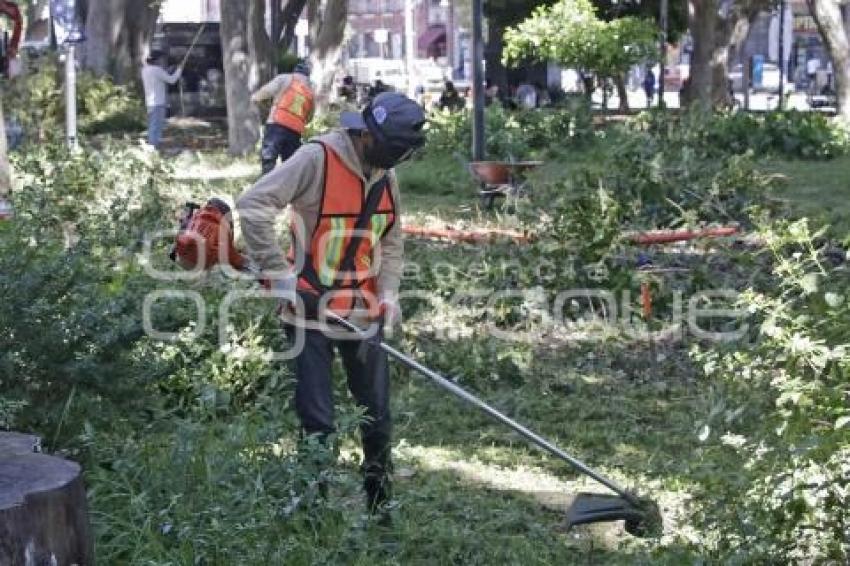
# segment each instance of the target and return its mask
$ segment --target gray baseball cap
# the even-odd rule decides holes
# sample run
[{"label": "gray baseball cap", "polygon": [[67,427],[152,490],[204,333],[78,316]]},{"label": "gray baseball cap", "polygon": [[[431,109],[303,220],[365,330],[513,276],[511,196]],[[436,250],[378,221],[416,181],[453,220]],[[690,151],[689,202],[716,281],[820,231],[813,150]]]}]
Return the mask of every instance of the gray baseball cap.
[{"label": "gray baseball cap", "polygon": [[394,92],[386,92],[378,95],[361,113],[355,112],[343,112],[340,117],[340,124],[344,129],[359,130],[367,130],[381,141],[386,141],[408,145],[412,147],[420,147],[424,141],[424,136],[422,128],[426,120],[425,113],[419,104],[402,94]]}]

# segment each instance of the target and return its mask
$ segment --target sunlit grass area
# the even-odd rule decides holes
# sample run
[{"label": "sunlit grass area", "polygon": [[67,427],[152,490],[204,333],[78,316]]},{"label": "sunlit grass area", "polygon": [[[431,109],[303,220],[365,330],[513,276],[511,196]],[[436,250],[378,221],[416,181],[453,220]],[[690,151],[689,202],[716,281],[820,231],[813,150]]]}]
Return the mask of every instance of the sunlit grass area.
[{"label": "sunlit grass area", "polygon": [[809,161],[797,160],[771,160],[765,163],[767,168],[788,178],[775,195],[786,201],[795,216],[804,216],[832,225],[834,235],[844,238],[850,231],[850,156],[841,156],[834,159]]}]

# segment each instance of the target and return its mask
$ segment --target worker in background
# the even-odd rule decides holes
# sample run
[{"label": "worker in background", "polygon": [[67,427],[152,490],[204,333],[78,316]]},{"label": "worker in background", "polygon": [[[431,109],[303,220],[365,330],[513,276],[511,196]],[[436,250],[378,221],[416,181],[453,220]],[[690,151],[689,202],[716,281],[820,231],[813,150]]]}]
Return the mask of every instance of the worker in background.
[{"label": "worker in background", "polygon": [[438,102],[438,106],[440,110],[447,110],[451,112],[462,110],[465,106],[465,102],[451,81],[445,81],[444,89]]},{"label": "worker in background", "polygon": [[[288,334],[303,344],[295,359],[295,407],[304,432],[325,442],[335,430],[332,373],[334,350],[341,354],[352,396],[367,411],[360,427],[362,437],[364,486],[369,512],[378,512],[390,497],[390,461],[391,422],[389,404],[389,375],[387,354],[379,348],[362,349],[363,342],[324,324],[322,314],[328,309],[358,325],[381,320],[383,329],[391,329],[401,321],[398,293],[403,267],[403,242],[398,184],[393,169],[424,144],[425,112],[416,102],[399,93],[381,93],[361,112],[342,112],[340,120],[341,128],[310,141],[289,159],[246,191],[236,202],[248,256],[260,267],[276,297],[281,300],[280,314]],[[289,205],[292,217],[292,246],[288,256],[284,255],[276,236],[275,220]]]},{"label": "worker in background", "polygon": [[272,107],[265,126],[261,152],[262,171],[264,175],[274,169],[279,159],[284,162],[291,157],[301,145],[302,136],[308,124],[312,119],[315,107],[315,95],[309,79],[310,71],[309,64],[300,60],[294,67],[291,74],[280,74],[252,95],[251,100],[255,104],[268,99],[273,99]]},{"label": "worker in background", "polygon": [[161,51],[151,51],[142,70],[142,81],[144,89],[148,120],[148,144],[158,150],[161,144],[163,131],[166,123],[167,115],[167,85],[175,84],[182,76],[182,66],[178,66],[171,74],[164,69],[167,62],[166,54]]},{"label": "worker in background", "polygon": [[389,88],[384,84],[382,80],[376,79],[373,84],[373,85],[369,87],[368,94],[368,100],[371,101],[375,99],[379,94],[389,91]]},{"label": "worker in background", "polygon": [[646,107],[649,108],[652,106],[654,100],[656,84],[656,78],[652,69],[647,67],[642,83],[643,88],[646,100]]},{"label": "worker in background", "polygon": [[342,83],[339,89],[338,94],[341,105],[344,110],[349,110],[354,111],[357,107],[357,91],[354,79],[351,75],[347,75],[342,79]]}]

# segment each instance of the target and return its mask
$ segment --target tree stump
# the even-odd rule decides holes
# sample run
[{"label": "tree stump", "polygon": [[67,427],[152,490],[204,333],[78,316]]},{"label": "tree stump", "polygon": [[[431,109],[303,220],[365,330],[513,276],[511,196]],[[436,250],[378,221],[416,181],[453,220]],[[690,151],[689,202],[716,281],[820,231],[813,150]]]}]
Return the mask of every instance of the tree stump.
[{"label": "tree stump", "polygon": [[93,546],[88,518],[86,495],[79,465],[61,458],[40,453],[40,438],[30,435],[0,432],[0,566],[88,566],[94,563]]}]

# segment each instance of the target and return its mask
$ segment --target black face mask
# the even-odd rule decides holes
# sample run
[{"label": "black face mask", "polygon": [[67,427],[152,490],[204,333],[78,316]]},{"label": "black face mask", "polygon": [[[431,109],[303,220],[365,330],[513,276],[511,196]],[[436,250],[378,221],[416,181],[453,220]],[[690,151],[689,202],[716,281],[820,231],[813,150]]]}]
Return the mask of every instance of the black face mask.
[{"label": "black face mask", "polygon": [[374,141],[371,145],[365,149],[365,159],[371,165],[378,168],[387,170],[396,166],[410,157],[413,153],[413,149],[401,146],[397,146],[390,144],[380,144]]}]

